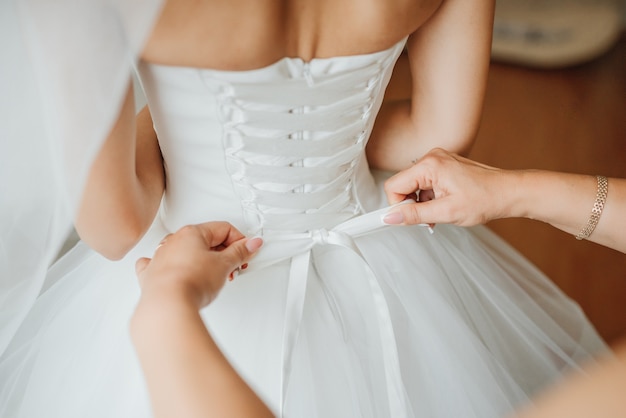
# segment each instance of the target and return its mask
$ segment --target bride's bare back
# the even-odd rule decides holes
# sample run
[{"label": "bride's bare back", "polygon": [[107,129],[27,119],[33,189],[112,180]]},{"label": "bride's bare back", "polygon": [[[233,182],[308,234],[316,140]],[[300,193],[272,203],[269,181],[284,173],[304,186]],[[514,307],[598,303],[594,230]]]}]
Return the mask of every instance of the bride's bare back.
[{"label": "bride's bare back", "polygon": [[284,57],[299,57],[306,61],[316,58],[369,53],[386,49],[417,30],[440,6],[443,0],[314,0],[230,0],[226,1],[170,0],[166,4],[143,54],[143,59],[155,63],[227,70],[246,70],[266,66]]}]

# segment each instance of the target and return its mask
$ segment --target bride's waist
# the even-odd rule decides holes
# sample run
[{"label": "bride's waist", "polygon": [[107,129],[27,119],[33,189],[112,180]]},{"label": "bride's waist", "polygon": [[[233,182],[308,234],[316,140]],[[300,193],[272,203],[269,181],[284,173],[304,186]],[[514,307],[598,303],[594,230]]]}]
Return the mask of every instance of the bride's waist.
[{"label": "bride's waist", "polygon": [[[332,201],[304,208],[294,208],[287,205],[280,207],[241,199],[233,193],[192,194],[181,192],[174,193],[168,192],[164,198],[159,214],[162,222],[169,231],[175,231],[186,225],[214,221],[225,221],[230,223],[247,235],[292,233],[305,232],[320,229],[329,229],[363,212],[359,205],[351,201],[339,201],[340,205],[329,205]],[[297,196],[293,196],[293,200],[297,200]]]},{"label": "bride's waist", "polygon": [[227,221],[246,234],[266,233],[271,231],[304,232],[319,229],[329,229],[344,221],[362,213],[377,209],[385,204],[382,189],[369,172],[366,165],[361,165],[346,186],[334,182],[298,185],[257,184],[253,186],[244,181],[235,181],[225,173],[215,171],[208,175],[202,175],[188,170],[168,171],[168,182],[160,214],[161,219],[167,228],[172,231],[185,225],[210,221]]}]

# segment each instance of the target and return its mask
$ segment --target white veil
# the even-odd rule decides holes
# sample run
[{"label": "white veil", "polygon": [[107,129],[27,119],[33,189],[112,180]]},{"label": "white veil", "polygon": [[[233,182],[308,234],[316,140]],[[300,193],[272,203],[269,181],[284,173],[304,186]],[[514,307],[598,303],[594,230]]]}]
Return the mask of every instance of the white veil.
[{"label": "white veil", "polygon": [[92,159],[115,121],[127,86],[131,78],[132,67],[159,13],[162,0],[5,0],[0,3],[0,353],[2,353],[40,291],[48,268],[68,233]]}]

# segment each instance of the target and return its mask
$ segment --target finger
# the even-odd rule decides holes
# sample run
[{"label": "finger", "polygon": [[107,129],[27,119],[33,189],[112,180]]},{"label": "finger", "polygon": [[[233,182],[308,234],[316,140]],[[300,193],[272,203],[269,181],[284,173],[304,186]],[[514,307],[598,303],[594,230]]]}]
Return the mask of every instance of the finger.
[{"label": "finger", "polygon": [[453,212],[450,207],[449,199],[445,197],[443,198],[437,199],[411,204],[404,205],[398,208],[402,215],[404,223],[408,225],[421,224],[433,224],[456,223],[456,219],[453,218]]},{"label": "finger", "polygon": [[256,237],[248,240],[240,240],[233,243],[222,251],[220,253],[221,259],[225,264],[227,271],[232,271],[247,263],[261,246],[262,246],[263,242],[261,238]]},{"label": "finger", "polygon": [[164,236],[156,247],[154,251],[155,255],[160,248],[164,246],[168,238],[173,235],[172,233],[168,233],[168,234]]},{"label": "finger", "polygon": [[443,199],[437,199],[428,201],[402,205],[392,211],[384,217],[384,222],[391,225],[398,224],[410,225],[425,224],[449,223],[451,220],[446,218],[445,213],[445,198]]},{"label": "finger", "polygon": [[432,189],[432,183],[423,174],[423,170],[421,166],[417,165],[400,172],[389,178],[385,183],[385,192],[391,205],[397,203],[405,199],[409,195],[414,193],[420,189]]},{"label": "finger", "polygon": [[252,254],[256,252],[263,244],[263,242],[262,238],[258,237],[253,237],[253,238],[246,240],[245,245],[246,249]]},{"label": "finger", "polygon": [[201,224],[195,225],[204,237],[209,247],[211,248],[219,246],[228,246],[235,242],[245,238],[245,236],[231,224],[227,222],[209,222]]},{"label": "finger", "polygon": [[151,259],[149,258],[143,257],[138,259],[135,266],[136,274],[139,275],[149,266]]},{"label": "finger", "polygon": [[169,233],[163,237],[160,242],[159,245],[161,245],[165,244],[168,238],[174,234],[171,233]]},{"label": "finger", "polygon": [[406,196],[414,192],[419,189],[417,183],[413,177],[406,174],[409,170],[405,170],[396,174],[385,181],[384,188],[389,204],[396,204],[406,199]]},{"label": "finger", "polygon": [[230,273],[228,277],[228,281],[233,281],[239,274],[241,270],[241,267],[238,267]]}]

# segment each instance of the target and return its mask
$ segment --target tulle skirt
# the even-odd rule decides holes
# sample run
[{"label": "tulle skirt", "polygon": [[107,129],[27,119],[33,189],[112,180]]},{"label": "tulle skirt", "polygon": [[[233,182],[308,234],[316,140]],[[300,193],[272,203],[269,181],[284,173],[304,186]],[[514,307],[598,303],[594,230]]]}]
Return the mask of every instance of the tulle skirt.
[{"label": "tulle skirt", "polygon": [[[389,387],[394,385],[386,357],[392,351],[398,363],[403,415],[410,417],[501,417],[525,403],[539,391],[606,347],[580,309],[541,273],[485,227],[467,229],[438,225],[432,235],[422,227],[390,227],[356,239],[360,255],[338,245],[318,245],[312,249],[306,275],[304,303],[285,378],[285,309],[291,265],[289,260],[243,275],[226,284],[217,300],[202,312],[209,330],[234,366],[275,412],[290,417],[396,417]],[[151,412],[143,378],[128,335],[128,322],[140,294],[133,269],[136,258],[150,255],[165,231],[157,225],[126,258],[118,262],[109,262],[80,243],[50,269],[46,288],[0,360],[0,417],[150,417]],[[381,314],[390,320],[394,334],[381,337]],[[380,295],[373,291],[366,275],[373,274]],[[380,312],[381,295],[388,310]]]}]

